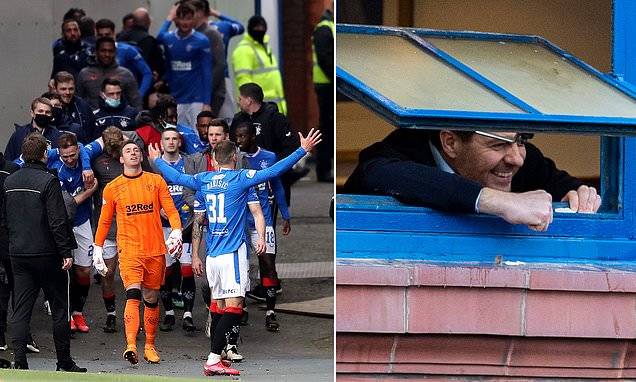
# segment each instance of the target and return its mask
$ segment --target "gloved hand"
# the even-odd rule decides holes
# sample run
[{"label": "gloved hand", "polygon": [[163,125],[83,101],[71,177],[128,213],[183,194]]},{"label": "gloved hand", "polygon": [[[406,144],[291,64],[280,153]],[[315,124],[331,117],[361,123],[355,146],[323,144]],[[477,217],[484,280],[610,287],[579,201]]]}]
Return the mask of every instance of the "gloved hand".
[{"label": "gloved hand", "polygon": [[93,255],[92,259],[93,261],[93,265],[98,273],[103,276],[106,276],[108,269],[104,261],[103,256],[103,249],[102,247],[95,244],[93,244]]},{"label": "gloved hand", "polygon": [[171,231],[168,238],[165,243],[167,248],[168,254],[172,257],[176,259],[180,258],[183,246],[182,233],[181,229],[176,229]]}]

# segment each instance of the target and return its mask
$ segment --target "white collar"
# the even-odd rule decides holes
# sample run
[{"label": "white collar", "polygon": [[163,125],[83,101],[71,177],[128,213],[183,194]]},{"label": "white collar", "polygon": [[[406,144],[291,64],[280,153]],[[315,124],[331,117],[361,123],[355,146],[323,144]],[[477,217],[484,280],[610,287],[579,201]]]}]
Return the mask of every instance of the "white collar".
[{"label": "white collar", "polygon": [[432,153],[434,160],[435,161],[438,168],[443,171],[449,173],[454,174],[455,172],[445,160],[437,148],[429,141],[428,143]]}]

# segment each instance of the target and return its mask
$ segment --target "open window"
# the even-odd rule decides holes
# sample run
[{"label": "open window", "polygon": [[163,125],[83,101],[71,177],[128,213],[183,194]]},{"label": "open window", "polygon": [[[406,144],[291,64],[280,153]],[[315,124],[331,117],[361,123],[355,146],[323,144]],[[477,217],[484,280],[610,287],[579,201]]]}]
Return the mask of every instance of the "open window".
[{"label": "open window", "polygon": [[[636,255],[634,214],[636,210],[636,168],[630,158],[636,158],[636,143],[623,137],[636,135],[636,94],[628,84],[600,72],[542,38],[535,36],[443,31],[423,29],[337,25],[337,86],[339,91],[378,114],[399,128],[435,129],[446,128],[473,130],[591,134],[602,136],[600,151],[600,187],[603,203],[599,214],[556,214],[548,232],[534,232],[523,226],[513,226],[496,217],[479,215],[457,215],[401,204],[390,196],[337,195],[337,255],[338,259],[365,258],[492,262],[495,258],[516,261],[551,262],[631,262]],[[426,237],[426,248],[421,247],[422,240],[412,240],[413,236]]]}]

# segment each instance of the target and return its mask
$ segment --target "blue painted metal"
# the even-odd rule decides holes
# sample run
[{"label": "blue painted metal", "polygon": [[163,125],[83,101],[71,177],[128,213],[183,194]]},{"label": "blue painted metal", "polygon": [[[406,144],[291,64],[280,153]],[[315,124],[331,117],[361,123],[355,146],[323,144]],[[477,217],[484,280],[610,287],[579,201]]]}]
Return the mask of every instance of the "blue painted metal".
[{"label": "blue painted metal", "polygon": [[633,86],[624,84],[602,73],[546,40],[535,36],[458,31],[435,31],[427,29],[413,29],[389,27],[342,25],[338,24],[337,33],[377,34],[399,36],[446,62],[457,70],[512,104],[517,106],[528,113],[505,113],[414,109],[399,106],[340,67],[336,68],[337,84],[338,90],[351,98],[364,104],[398,127],[423,128],[453,127],[461,129],[471,129],[512,130],[535,132],[548,131],[557,132],[602,134],[612,136],[636,135],[636,118],[583,116],[543,114],[446,53],[420,38],[427,36],[499,40],[535,43],[543,46],[596,78],[628,96],[636,100],[636,93]]},{"label": "blue painted metal", "polygon": [[[496,217],[483,215],[461,215],[445,213],[427,208],[404,205],[390,197],[362,195],[336,195],[336,255],[338,259],[398,259],[456,263],[476,262],[482,264],[492,264],[502,260],[547,263],[561,263],[588,264],[635,269],[636,263],[636,160],[636,138],[603,138],[601,145],[601,181],[603,197],[603,213],[591,215],[577,214],[556,214],[548,232],[534,232],[523,226],[511,225]],[[624,79],[617,87],[629,89],[625,92],[633,96],[636,82],[636,2],[628,0],[614,0],[614,61],[616,77]],[[382,98],[347,78],[347,73],[341,71],[338,75],[342,89],[352,92],[349,86],[356,87],[362,103],[374,107],[385,118],[398,126],[421,127],[430,126],[430,120],[436,118],[433,113],[418,121],[413,117],[404,119],[395,117],[395,111],[410,112]],[[418,30],[433,35],[443,36],[451,33],[458,38],[478,36],[483,39],[517,38],[521,41],[536,42],[541,38],[534,36],[520,36],[485,33]],[[519,116],[492,113],[486,118],[501,118],[499,122],[509,130]],[[606,119],[606,127],[620,128],[620,122]],[[380,27],[363,27],[364,31],[376,33]],[[522,118],[555,117],[524,114]],[[560,127],[566,127],[570,121],[565,119]],[[601,76],[603,80],[613,81],[609,76]],[[475,115],[462,115],[470,120]]]},{"label": "blue painted metal", "polygon": [[467,75],[479,83],[487,89],[495,93],[516,107],[528,113],[537,114],[541,114],[540,112],[511,93],[496,84],[442,50],[413,33],[407,33],[407,35],[424,50],[431,53],[452,67]]}]

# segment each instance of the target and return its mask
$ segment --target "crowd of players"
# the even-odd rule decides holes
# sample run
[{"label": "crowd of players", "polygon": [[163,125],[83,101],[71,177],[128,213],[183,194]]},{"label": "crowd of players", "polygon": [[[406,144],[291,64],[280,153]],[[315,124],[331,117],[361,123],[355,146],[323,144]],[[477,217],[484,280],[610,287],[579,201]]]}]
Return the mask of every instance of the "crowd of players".
[{"label": "crowd of players", "polygon": [[[236,84],[229,81],[226,59],[229,38],[243,33],[243,25],[211,8],[206,0],[186,0],[174,5],[156,38],[149,34],[150,19],[147,10],[140,8],[123,18],[125,29],[116,34],[114,22],[104,19],[94,22],[80,9],[70,9],[63,18],[62,37],[53,43],[53,69],[48,91],[31,102],[31,122],[16,128],[6,147],[2,179],[33,161],[32,155],[24,157],[26,141],[47,140],[46,165],[59,179],[76,247],[71,272],[68,329],[83,334],[90,330],[83,313],[94,269],[98,272],[105,310],[104,333],[118,332],[114,280],[117,265],[127,294],[123,321],[127,344],[123,357],[133,364],[138,362],[136,340],[140,324],[139,308],[143,299],[145,343],[144,358],[152,364],[161,361],[153,343],[156,330],[171,331],[176,322],[174,308],[175,290],[182,299],[183,309],[182,327],[187,333],[195,330],[192,314],[195,304],[195,276],[207,275],[208,284],[203,293],[209,313],[205,331],[211,337],[211,351],[203,370],[207,374],[238,375],[229,363],[243,360],[237,348],[240,321],[246,318],[243,299],[246,293],[266,302],[265,327],[272,332],[280,329],[274,310],[280,285],[275,268],[276,249],[275,226],[278,210],[283,220],[282,234],[290,233],[290,185],[299,177],[289,169],[320,141],[320,133],[312,131],[305,137],[292,132],[285,115],[286,105],[275,57],[270,56],[270,66],[249,68],[247,57],[233,57]],[[264,18],[255,15],[249,22],[245,45],[255,42],[271,55]],[[10,295],[0,292],[0,350],[6,350],[7,302]],[[250,288],[247,253],[258,255],[260,285]],[[256,50],[243,47],[242,54],[257,62],[261,59]],[[6,257],[2,263],[10,287],[11,263]],[[30,335],[25,343],[30,351],[39,351]],[[25,357],[15,362],[17,368],[28,368]],[[234,86],[238,89],[238,113],[232,95]],[[164,307],[164,319],[159,318],[158,300]],[[75,365],[62,370],[87,371]],[[199,256],[201,248],[205,248],[205,256]]]}]

